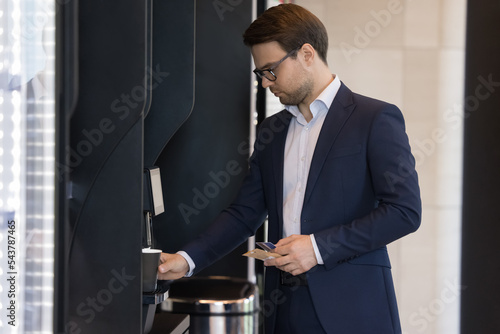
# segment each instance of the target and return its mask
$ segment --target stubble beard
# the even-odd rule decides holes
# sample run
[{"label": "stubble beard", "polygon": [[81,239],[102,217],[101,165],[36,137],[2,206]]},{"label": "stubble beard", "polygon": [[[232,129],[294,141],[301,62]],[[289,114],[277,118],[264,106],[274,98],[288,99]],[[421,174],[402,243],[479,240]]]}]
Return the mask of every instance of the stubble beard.
[{"label": "stubble beard", "polygon": [[279,97],[280,102],[284,105],[298,105],[308,98],[311,94],[313,90],[313,83],[310,78],[306,78],[304,82],[297,88],[290,92],[281,92],[285,95]]}]

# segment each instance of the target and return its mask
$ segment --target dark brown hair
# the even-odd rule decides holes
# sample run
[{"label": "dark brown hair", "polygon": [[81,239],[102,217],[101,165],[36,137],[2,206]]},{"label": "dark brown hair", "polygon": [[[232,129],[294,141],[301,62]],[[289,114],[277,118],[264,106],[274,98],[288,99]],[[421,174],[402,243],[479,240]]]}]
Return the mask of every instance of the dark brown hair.
[{"label": "dark brown hair", "polygon": [[285,52],[289,52],[307,43],[311,44],[318,53],[325,64],[327,63],[328,35],[325,28],[321,21],[314,15],[303,7],[293,4],[282,4],[270,8],[257,18],[247,29],[243,35],[244,44],[250,47],[254,45],[274,41],[278,42]]}]

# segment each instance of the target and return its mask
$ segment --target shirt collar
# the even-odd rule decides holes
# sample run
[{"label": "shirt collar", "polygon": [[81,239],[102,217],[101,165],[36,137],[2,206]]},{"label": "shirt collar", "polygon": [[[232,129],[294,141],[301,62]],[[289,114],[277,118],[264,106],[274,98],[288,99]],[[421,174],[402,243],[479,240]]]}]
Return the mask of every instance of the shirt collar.
[{"label": "shirt collar", "polygon": [[[310,105],[311,112],[313,115],[313,119],[322,110],[328,111],[341,85],[340,79],[339,79],[338,75],[335,75],[334,79],[320,94]],[[290,112],[293,116],[298,117],[301,113],[296,105],[285,105],[285,109]]]}]

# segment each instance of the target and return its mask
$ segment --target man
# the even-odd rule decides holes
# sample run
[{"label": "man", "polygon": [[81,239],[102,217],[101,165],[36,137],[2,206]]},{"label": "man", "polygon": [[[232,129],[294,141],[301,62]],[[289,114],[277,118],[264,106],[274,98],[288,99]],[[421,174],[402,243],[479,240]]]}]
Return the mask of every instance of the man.
[{"label": "man", "polygon": [[268,87],[287,108],[266,119],[259,128],[248,174],[236,199],[230,207],[223,211],[208,230],[176,254],[163,254],[159,270],[161,279],[174,279],[197,272],[226,254],[254,233],[268,215],[269,221],[268,239],[276,244],[279,257],[265,261],[266,271],[264,294],[265,333],[339,333],[352,334],[375,333],[401,333],[386,244],[418,229],[420,224],[421,206],[418,182],[401,112],[396,106],[353,93],[329,70],[326,59],[328,43],[325,27],[314,15],[297,5],[287,4],[270,8],[249,26],[244,35],[244,43],[250,47],[256,67],[255,73],[261,77],[263,87]]}]

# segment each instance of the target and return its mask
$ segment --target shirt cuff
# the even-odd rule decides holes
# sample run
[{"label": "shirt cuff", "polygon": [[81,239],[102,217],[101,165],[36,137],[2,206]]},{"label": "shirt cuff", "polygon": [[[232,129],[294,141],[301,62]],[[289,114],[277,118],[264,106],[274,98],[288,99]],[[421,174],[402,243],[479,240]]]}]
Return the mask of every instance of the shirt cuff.
[{"label": "shirt cuff", "polygon": [[320,253],[315,239],[314,234],[310,234],[311,241],[313,246],[316,258],[319,265],[323,265],[324,263],[324,262]]},{"label": "shirt cuff", "polygon": [[195,268],[195,264],[191,257],[184,251],[179,251],[175,254],[178,254],[182,256],[188,263],[189,267],[189,271],[186,273],[184,277],[191,277]]}]

